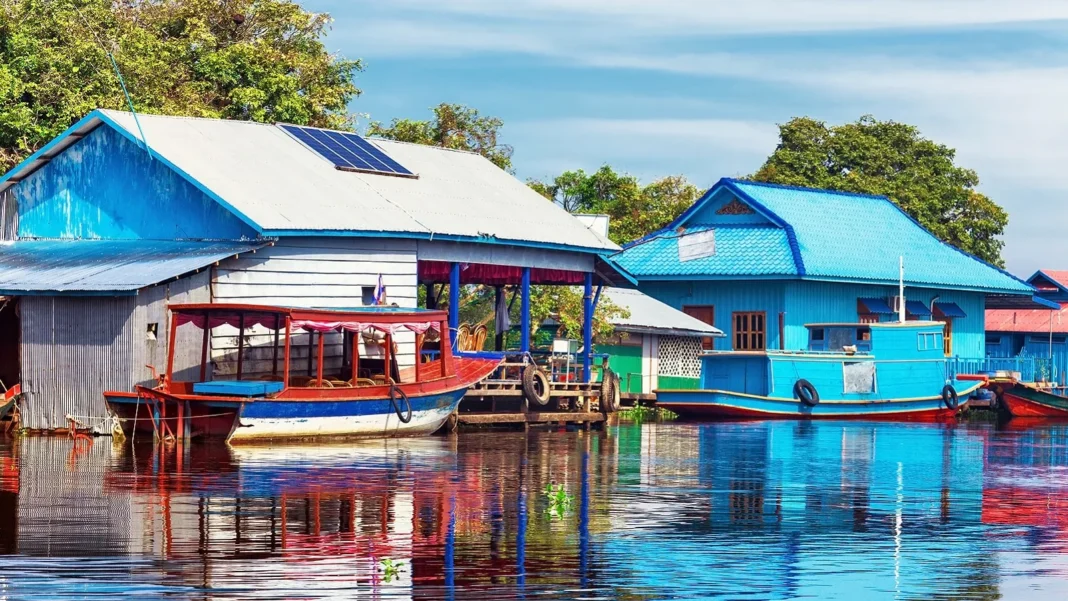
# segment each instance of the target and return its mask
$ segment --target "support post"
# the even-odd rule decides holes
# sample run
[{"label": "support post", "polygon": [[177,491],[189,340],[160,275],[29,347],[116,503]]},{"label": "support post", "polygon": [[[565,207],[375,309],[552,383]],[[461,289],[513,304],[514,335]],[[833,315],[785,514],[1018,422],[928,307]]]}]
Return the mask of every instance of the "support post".
[{"label": "support post", "polygon": [[169,316],[170,320],[168,343],[168,348],[166,372],[166,381],[169,383],[173,381],[173,372],[178,320],[172,312]]},{"label": "support post", "polygon": [[503,305],[503,299],[504,291],[502,286],[495,286],[495,343],[494,347],[497,352],[503,351],[504,332],[496,332],[496,324],[502,319],[496,313]]},{"label": "support post", "polygon": [[354,331],[352,332],[351,351],[351,386],[357,386],[357,380],[359,376],[358,365],[359,367],[359,343],[360,333]]},{"label": "support post", "polygon": [[211,333],[209,312],[205,311],[203,315],[204,317],[204,326],[202,338],[201,360],[199,381],[206,382],[210,334]]},{"label": "support post", "polygon": [[272,352],[272,377],[277,377],[278,373],[278,349],[280,338],[281,320],[280,315],[276,314],[275,316],[273,345]]},{"label": "support post", "polygon": [[319,332],[318,339],[316,377],[317,383],[319,387],[323,387],[324,366],[325,344],[325,332]]},{"label": "support post", "polygon": [[291,365],[291,319],[288,314],[285,319],[285,333],[283,359],[283,382],[285,387],[289,388]]},{"label": "support post", "polygon": [[592,329],[594,310],[593,285],[593,273],[586,273],[584,277],[583,318],[583,342],[584,346],[582,355],[583,373],[584,382],[589,383],[591,378]]},{"label": "support post", "polygon": [[459,263],[453,262],[450,266],[449,301],[448,312],[448,321],[450,332],[454,332],[458,331],[459,325],[459,307],[460,285],[460,267]]},{"label": "support post", "polygon": [[531,333],[530,314],[531,310],[530,301],[530,268],[525,266],[522,270],[521,289],[521,352],[526,353],[530,352],[531,340]]},{"label": "support post", "polygon": [[243,359],[245,330],[245,313],[241,312],[239,316],[239,330],[237,356],[237,374],[236,379],[241,380],[243,373]]}]

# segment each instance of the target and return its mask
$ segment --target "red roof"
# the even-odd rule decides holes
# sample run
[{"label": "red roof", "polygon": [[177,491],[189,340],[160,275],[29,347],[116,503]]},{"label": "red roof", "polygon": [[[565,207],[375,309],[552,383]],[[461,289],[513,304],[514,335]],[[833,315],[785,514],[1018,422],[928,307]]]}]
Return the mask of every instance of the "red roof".
[{"label": "red roof", "polygon": [[[1068,271],[1058,270],[1040,270],[1035,276],[1041,275],[1067,289],[1068,289]],[[1044,286],[1036,285],[1040,290]],[[1038,283],[1032,281],[1033,286]],[[1031,280],[1035,280],[1034,276]]]},{"label": "red roof", "polygon": [[[1028,310],[990,309],[985,311],[986,331],[995,332],[1046,333],[1050,331],[1050,322],[1052,313],[1052,331],[1056,333],[1068,333],[1068,303],[1062,303],[1059,311],[1053,311],[1041,309]],[[1068,278],[1068,272],[1051,272],[1064,274]]]}]

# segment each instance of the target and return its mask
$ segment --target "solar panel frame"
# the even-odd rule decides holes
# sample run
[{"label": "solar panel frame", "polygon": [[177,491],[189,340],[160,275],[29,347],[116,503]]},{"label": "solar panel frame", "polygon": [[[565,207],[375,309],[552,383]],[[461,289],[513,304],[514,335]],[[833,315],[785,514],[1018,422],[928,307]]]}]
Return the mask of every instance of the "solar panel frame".
[{"label": "solar panel frame", "polygon": [[297,125],[278,123],[278,127],[309,149],[331,163],[339,170],[412,178],[419,178],[416,174],[390,157],[383,151],[356,134]]}]

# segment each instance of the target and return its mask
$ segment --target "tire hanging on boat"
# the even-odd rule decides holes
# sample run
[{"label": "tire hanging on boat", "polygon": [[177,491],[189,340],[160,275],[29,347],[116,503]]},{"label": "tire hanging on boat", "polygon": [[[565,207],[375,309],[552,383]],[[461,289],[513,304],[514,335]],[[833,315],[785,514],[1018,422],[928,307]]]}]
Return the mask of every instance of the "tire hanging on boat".
[{"label": "tire hanging on boat", "polygon": [[804,404],[811,407],[817,405],[820,400],[819,393],[811,382],[805,379],[799,379],[795,384],[793,390],[794,396]]},{"label": "tire hanging on boat", "polygon": [[[400,422],[406,424],[410,422],[412,418],[412,409],[410,401],[406,393],[394,384],[391,384],[389,391],[390,402]],[[406,411],[402,411],[398,403],[398,396],[402,400]]]},{"label": "tire hanging on boat", "polygon": [[550,399],[550,388],[549,381],[546,375],[542,372],[533,364],[529,364],[524,369],[522,373],[522,389],[528,404],[532,402],[540,406],[546,406]]},{"label": "tire hanging on boat", "polygon": [[954,388],[950,384],[946,384],[943,388],[941,394],[943,402],[947,409],[956,410],[959,405],[959,400],[958,395]]}]

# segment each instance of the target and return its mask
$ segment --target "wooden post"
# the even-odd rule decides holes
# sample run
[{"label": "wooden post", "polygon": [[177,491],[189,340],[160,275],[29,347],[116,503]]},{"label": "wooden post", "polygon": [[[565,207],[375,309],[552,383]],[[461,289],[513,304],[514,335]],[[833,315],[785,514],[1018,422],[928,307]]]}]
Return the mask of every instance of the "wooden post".
[{"label": "wooden post", "polygon": [[352,338],[351,359],[351,384],[356,387],[356,380],[358,379],[359,347],[360,332],[353,332]]},{"label": "wooden post", "polygon": [[283,360],[283,380],[285,388],[289,386],[290,376],[291,339],[291,318],[287,314],[285,322],[285,334]]},{"label": "wooden post", "polygon": [[239,315],[239,332],[238,341],[237,364],[237,380],[241,380],[243,373],[243,346],[245,331],[245,313],[242,311]]},{"label": "wooden post", "polygon": [[[500,317],[496,315],[496,313],[504,303],[502,302],[504,293],[503,286],[495,286],[495,324],[500,320]],[[497,352],[503,351],[504,332],[496,332],[496,326],[495,329],[495,343],[494,347]]]},{"label": "wooden post", "polygon": [[460,285],[460,264],[453,262],[450,268],[449,301],[448,314],[448,323],[450,331],[458,331],[459,325],[459,307]]},{"label": "wooden post", "polygon": [[310,378],[313,372],[313,353],[315,332],[311,330],[306,330],[308,334],[308,346],[307,369],[307,374]]},{"label": "wooden post", "polygon": [[208,311],[204,311],[203,315],[204,319],[204,325],[202,339],[202,341],[200,375],[199,379],[201,382],[205,382],[207,377],[207,370],[210,336],[210,319]]},{"label": "wooden post", "polygon": [[425,333],[420,333],[415,335],[415,378],[416,382],[422,381],[421,374],[422,353],[422,349],[425,337]]},{"label": "wooden post", "polygon": [[521,352],[525,353],[529,353],[531,344],[531,334],[530,313],[531,311],[530,298],[531,274],[529,266],[522,268],[521,291]]},{"label": "wooden post", "polygon": [[591,363],[592,341],[593,303],[593,273],[585,273],[584,278],[583,317],[583,341],[584,347],[582,355],[583,374],[584,382],[588,383],[591,382]]},{"label": "wooden post", "polygon": [[325,351],[325,332],[319,332],[318,340],[317,359],[317,368],[316,373],[317,383],[322,387],[322,383],[324,371],[324,365],[323,363]]},{"label": "wooden post", "polygon": [[441,377],[444,378],[450,376],[449,367],[452,362],[452,351],[450,339],[450,332],[446,322],[443,322],[438,325],[441,329],[440,336],[440,341]]},{"label": "wooden post", "polygon": [[169,384],[173,379],[173,369],[176,340],[177,324],[178,321],[172,311],[169,315],[170,321],[169,330],[168,349],[166,375],[166,380]]},{"label": "wooden post", "polygon": [[392,381],[391,359],[392,343],[392,333],[386,333],[383,346],[384,370],[387,384]]},{"label": "wooden post", "polygon": [[278,362],[278,351],[280,332],[280,316],[275,313],[274,336],[272,355],[272,377],[276,377],[278,369],[277,360]]}]

